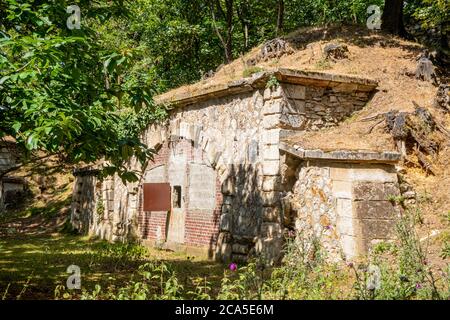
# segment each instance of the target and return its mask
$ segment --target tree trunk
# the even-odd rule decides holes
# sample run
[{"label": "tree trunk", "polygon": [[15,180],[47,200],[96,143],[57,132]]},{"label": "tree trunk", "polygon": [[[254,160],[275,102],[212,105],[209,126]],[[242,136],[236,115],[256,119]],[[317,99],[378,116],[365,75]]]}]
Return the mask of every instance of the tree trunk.
[{"label": "tree trunk", "polygon": [[227,63],[231,62],[233,58],[232,55],[232,51],[233,47],[232,45],[233,25],[233,4],[234,0],[226,0],[226,12],[227,32],[227,40],[225,48],[225,55]]},{"label": "tree trunk", "polygon": [[382,22],[381,29],[384,31],[395,35],[404,36],[406,35],[406,31],[404,27],[403,18],[403,8],[404,0],[386,0],[385,7],[383,11],[382,18]]},{"label": "tree trunk", "polygon": [[277,21],[276,32],[276,36],[278,36],[283,30],[284,19],[284,15],[285,9],[284,0],[279,0],[278,3],[278,12]]},{"label": "tree trunk", "polygon": [[244,40],[244,48],[248,50],[249,44],[249,38],[250,20],[249,18],[250,14],[249,5],[247,0],[243,0],[237,10],[237,14],[239,19],[241,23]]},{"label": "tree trunk", "polygon": [[[226,11],[223,9],[219,0],[212,0],[210,3],[212,17],[213,19],[213,23],[215,31],[224,49],[225,61],[227,63],[231,62],[233,58],[232,53],[233,46],[232,45],[233,23],[233,14],[234,14],[233,10],[234,0],[225,0],[225,7]],[[216,23],[216,16],[215,12],[216,8],[221,17],[225,20],[226,26],[226,38],[224,38],[219,29]]]}]

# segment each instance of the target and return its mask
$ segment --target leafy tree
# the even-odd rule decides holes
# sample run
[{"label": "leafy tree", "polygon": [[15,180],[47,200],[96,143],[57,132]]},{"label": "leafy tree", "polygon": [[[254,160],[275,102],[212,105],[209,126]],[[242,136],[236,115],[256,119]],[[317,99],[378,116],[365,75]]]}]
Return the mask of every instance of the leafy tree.
[{"label": "leafy tree", "polygon": [[[151,96],[144,79],[128,78],[124,72],[132,65],[135,57],[133,50],[118,52],[114,52],[103,46],[101,40],[95,32],[86,25],[79,30],[70,30],[65,26],[68,15],[66,11],[67,3],[63,1],[32,1],[20,2],[13,0],[6,0],[1,3],[2,10],[0,24],[0,137],[11,136],[16,140],[18,148],[23,152],[25,162],[34,160],[43,154],[58,156],[63,164],[93,163],[100,159],[106,160],[110,165],[105,169],[109,174],[117,172],[124,180],[136,180],[136,174],[127,170],[124,164],[134,156],[143,164],[151,157],[151,151],[141,144],[137,135],[131,136],[122,135],[120,128],[124,118],[121,112],[121,102],[126,101],[138,111],[143,107],[152,109]],[[111,8],[106,1],[94,6],[87,1],[80,1],[80,6],[91,9],[83,11],[88,14],[87,19],[103,19],[122,11],[123,3],[117,0]]]},{"label": "leafy tree", "polygon": [[420,22],[423,29],[428,30],[436,30],[440,35],[440,47],[450,58],[450,41],[449,37],[450,33],[450,2],[447,0],[419,0],[411,3],[408,9],[411,11],[411,16]]}]

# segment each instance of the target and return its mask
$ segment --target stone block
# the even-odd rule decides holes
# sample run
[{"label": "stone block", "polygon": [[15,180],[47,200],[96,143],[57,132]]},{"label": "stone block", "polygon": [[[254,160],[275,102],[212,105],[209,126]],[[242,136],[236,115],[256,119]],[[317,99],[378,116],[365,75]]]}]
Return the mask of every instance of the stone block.
[{"label": "stone block", "polygon": [[397,217],[398,213],[397,209],[394,207],[390,201],[369,201],[366,200],[362,201],[354,201],[355,213],[355,218],[364,219],[394,219]]},{"label": "stone block", "polygon": [[183,121],[181,122],[180,123],[180,127],[179,136],[184,138],[188,139],[189,131],[189,124]]},{"label": "stone block", "polygon": [[278,100],[267,101],[264,105],[263,110],[263,114],[266,115],[274,114],[278,114],[282,112],[283,102],[281,99],[276,99]]},{"label": "stone block", "polygon": [[339,217],[344,217],[353,218],[353,202],[351,199],[347,199],[339,198],[338,197],[336,206],[337,210],[337,213]]},{"label": "stone block", "polygon": [[230,204],[223,204],[222,207],[221,211],[223,215],[224,214],[231,213],[232,208]]},{"label": "stone block", "polygon": [[395,220],[382,220],[370,219],[360,220],[361,236],[364,239],[393,239],[395,235]]},{"label": "stone block", "polygon": [[263,218],[263,222],[281,223],[281,209],[278,207],[265,207],[262,212]]},{"label": "stone block", "polygon": [[346,168],[342,167],[331,167],[330,170],[330,176],[333,181],[337,180],[342,181],[352,181],[352,175],[351,168],[350,166]]},{"label": "stone block", "polygon": [[[318,158],[323,158],[323,156],[324,152],[321,150],[305,150],[304,155],[305,158],[315,159]],[[338,179],[336,180],[341,180],[339,179]]]},{"label": "stone block", "polygon": [[252,140],[248,146],[248,153],[247,158],[249,163],[256,163],[258,159],[259,150],[259,146],[258,141],[254,140]]},{"label": "stone block", "polygon": [[231,250],[232,248],[230,243],[231,237],[231,235],[227,232],[220,232],[217,241],[215,251],[215,260],[220,261],[220,260],[226,262],[226,261],[230,261],[231,257]]},{"label": "stone block", "polygon": [[189,203],[189,209],[200,209],[211,210],[215,208],[216,202],[216,196],[215,192],[216,184],[216,171],[211,168],[204,165],[197,164],[191,163],[189,166]]},{"label": "stone block", "polygon": [[198,146],[200,142],[200,138],[202,129],[202,126],[194,125],[193,127],[192,125],[192,130],[191,134],[192,136],[192,140],[194,141],[194,145],[197,146]]},{"label": "stone block", "polygon": [[345,235],[356,236],[356,230],[358,222],[357,220],[350,217],[342,216],[338,216],[336,223],[336,227],[339,234],[341,235]]},{"label": "stone block", "polygon": [[306,87],[304,86],[288,84],[284,84],[283,86],[285,94],[288,98],[295,99],[304,100],[306,97]]},{"label": "stone block", "polygon": [[281,98],[283,95],[283,88],[280,86],[276,86],[278,87],[267,88],[265,89],[264,94],[264,100],[274,99]]},{"label": "stone block", "polygon": [[339,198],[352,199],[352,183],[348,181],[343,181],[337,180],[332,182],[332,192],[334,197]]},{"label": "stone block", "polygon": [[235,195],[236,193],[236,186],[234,177],[228,177],[222,184],[221,188],[224,195]]},{"label": "stone block", "polygon": [[[395,167],[390,165],[374,165],[360,166],[356,167],[349,164],[347,166],[331,167],[330,170],[331,177],[333,180],[348,181],[376,182],[397,183],[398,179],[396,174]],[[316,157],[321,155],[319,153]]]},{"label": "stone block", "polygon": [[280,125],[280,115],[274,114],[272,115],[270,115],[264,116],[263,121],[263,127],[266,129],[275,129],[279,127]]},{"label": "stone block", "polygon": [[11,165],[12,164],[10,159],[8,158],[4,159],[6,158],[0,158],[0,165],[3,166],[7,167]]},{"label": "stone block", "polygon": [[263,174],[268,176],[279,175],[280,173],[280,161],[274,160],[266,161],[264,161],[263,166]]},{"label": "stone block", "polygon": [[180,119],[177,119],[170,121],[171,135],[176,137],[180,136]]},{"label": "stone block", "polygon": [[262,199],[262,203],[264,207],[272,207],[276,206],[279,202],[281,197],[280,194],[280,192],[270,191],[272,192],[262,192],[261,195]]},{"label": "stone block", "polygon": [[220,218],[220,230],[222,231],[226,231],[231,232],[231,227],[232,219],[231,214],[222,214]]},{"label": "stone block", "polygon": [[341,235],[340,238],[340,242],[342,250],[344,255],[347,260],[350,260],[354,258],[358,255],[357,249],[357,245],[356,237],[348,235]]},{"label": "stone block", "polygon": [[232,205],[233,203],[233,197],[231,196],[225,196],[223,200],[223,204],[226,205]]},{"label": "stone block", "polygon": [[240,254],[247,255],[249,251],[249,247],[248,245],[238,244],[233,244],[232,246],[232,250],[233,254],[237,253]]},{"label": "stone block", "polygon": [[247,263],[248,260],[248,256],[246,254],[232,253],[231,257],[231,261],[235,262],[239,264],[241,263],[243,264]]},{"label": "stone block", "polygon": [[282,180],[281,176],[264,176],[263,179],[263,191],[281,191],[282,189]]},{"label": "stone block", "polygon": [[381,183],[359,182],[354,185],[353,189],[354,197],[355,200],[387,200],[387,199],[384,192],[384,185],[385,184]]},{"label": "stone block", "polygon": [[269,145],[274,144],[278,144],[280,140],[280,136],[281,130],[279,129],[272,129],[270,130],[264,130],[262,135],[263,143]]},{"label": "stone block", "polygon": [[350,83],[346,83],[342,82],[343,83],[338,83],[337,85],[333,87],[333,91],[336,92],[342,93],[346,93],[350,94],[357,89],[357,84]]},{"label": "stone block", "polygon": [[290,129],[293,130],[302,130],[306,128],[306,126],[307,122],[305,117],[301,115],[293,114],[281,114],[279,121],[280,121],[280,125],[284,128]]},{"label": "stone block", "polygon": [[306,113],[306,102],[302,100],[300,100],[288,99],[286,103],[284,104],[282,109],[282,113],[298,114],[305,115]]},{"label": "stone block", "polygon": [[387,182],[396,183],[398,182],[397,174],[394,165],[387,165],[385,166],[372,166],[365,168],[361,167],[353,168],[352,173],[352,179],[355,181]]},{"label": "stone block", "polygon": [[264,91],[263,96],[264,100],[268,100],[271,99],[271,90],[270,88],[266,88]]},{"label": "stone block", "polygon": [[201,149],[204,150],[207,148],[209,140],[208,137],[203,134],[202,133],[201,140]]},{"label": "stone block", "polygon": [[280,153],[278,145],[269,145],[264,147],[263,156],[264,160],[279,160],[280,158]]},{"label": "stone block", "polygon": [[263,238],[270,239],[277,238],[282,236],[282,229],[280,224],[278,223],[271,223],[264,222],[261,226],[261,234]]}]

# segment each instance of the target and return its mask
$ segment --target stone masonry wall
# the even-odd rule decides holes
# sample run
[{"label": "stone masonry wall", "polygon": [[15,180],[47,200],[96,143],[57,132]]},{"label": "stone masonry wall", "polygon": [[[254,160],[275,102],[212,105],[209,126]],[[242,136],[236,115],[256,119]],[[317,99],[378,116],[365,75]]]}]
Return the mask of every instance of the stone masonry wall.
[{"label": "stone masonry wall", "polygon": [[136,238],[137,226],[137,183],[130,183],[125,185],[118,176],[110,177],[102,181],[95,177],[95,170],[91,172],[87,171],[76,174],[76,178],[74,185],[71,208],[71,222],[73,227],[77,230],[82,233],[96,236],[109,241],[123,241]]},{"label": "stone masonry wall", "polygon": [[[112,240],[125,239],[135,228],[141,238],[164,241],[167,227],[167,212],[142,212],[142,184],[146,182],[171,182],[184,186],[186,217],[184,242],[188,245],[206,246],[213,250],[216,257],[225,260],[245,260],[250,252],[263,253],[272,263],[280,258],[283,239],[283,226],[281,198],[286,191],[281,173],[282,161],[279,150],[280,138],[291,131],[313,130],[333,126],[356,110],[361,109],[369,97],[368,92],[356,91],[354,86],[343,86],[326,87],[318,86],[312,81],[310,86],[283,83],[271,89],[256,89],[252,91],[209,99],[173,109],[166,125],[151,125],[142,135],[142,141],[150,147],[159,147],[158,153],[143,174],[139,183],[125,185],[116,177],[92,189],[82,190],[78,198],[74,197],[73,222],[82,229]],[[201,182],[201,168],[212,177],[217,178],[206,190]],[[104,203],[99,212],[104,212],[102,219],[96,217],[98,202]],[[130,163],[130,169],[142,170],[136,163]],[[204,204],[200,201],[202,194],[210,195]],[[191,171],[198,178],[191,178]],[[97,182],[87,180],[86,184]],[[79,177],[80,181],[89,178]]]},{"label": "stone masonry wall", "polygon": [[395,168],[391,165],[372,164],[330,163],[318,161],[303,161],[297,170],[296,175],[298,179],[289,198],[291,206],[291,225],[298,231],[308,236],[315,236],[321,239],[324,248],[331,260],[350,259],[367,253],[371,245],[378,241],[392,239],[394,227],[399,211],[388,199],[399,194],[398,183]]},{"label": "stone masonry wall", "polygon": [[[357,91],[353,88],[344,86],[334,87],[322,87],[304,86],[292,84],[282,84],[276,91],[272,92],[271,99],[284,98],[280,100],[274,100],[272,104],[266,109],[265,115],[267,115],[264,123],[266,128],[277,128],[296,131],[315,131],[320,129],[334,126],[356,111],[362,109],[369,99],[371,93],[364,91]],[[265,90],[265,98],[269,97],[269,90]]]},{"label": "stone masonry wall", "polygon": [[15,165],[15,159],[11,151],[6,147],[4,147],[0,145],[0,172],[8,169]]},{"label": "stone masonry wall", "polygon": [[198,193],[191,201],[197,209],[192,208],[187,212],[186,229],[186,244],[206,245],[212,249],[216,258],[227,260],[244,258],[253,245],[253,239],[259,234],[261,226],[261,216],[263,204],[262,186],[264,178],[263,165],[263,155],[264,151],[262,122],[264,100],[262,90],[241,95],[215,99],[201,103],[184,107],[174,111],[170,117],[169,126],[169,134],[171,138],[180,137],[192,143],[191,151],[185,148],[183,153],[188,155],[188,176],[192,173],[192,164],[203,165],[207,168],[212,168],[217,178],[215,185],[208,188],[215,192],[216,206],[213,210],[201,210],[202,202],[194,199],[201,198],[202,194],[209,193],[207,189],[202,190],[202,185],[198,183],[189,186],[187,190],[188,194]]}]

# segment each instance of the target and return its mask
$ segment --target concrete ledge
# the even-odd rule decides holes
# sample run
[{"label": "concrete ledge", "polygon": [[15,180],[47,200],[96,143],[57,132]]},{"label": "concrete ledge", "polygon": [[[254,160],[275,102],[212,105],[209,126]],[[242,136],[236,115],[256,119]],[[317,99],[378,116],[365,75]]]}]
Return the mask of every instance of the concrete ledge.
[{"label": "concrete ledge", "polygon": [[282,68],[256,73],[251,77],[245,78],[239,80],[226,83],[208,86],[202,88],[194,89],[187,88],[183,92],[174,90],[155,97],[154,99],[157,104],[163,105],[182,106],[231,95],[254,91],[260,89],[264,89],[271,76],[275,76],[280,83],[287,83],[307,86],[324,87],[329,87],[339,89],[367,92],[373,91],[379,85],[376,81],[364,78],[352,76],[330,74],[319,72],[305,71]]},{"label": "concrete ledge", "polygon": [[298,158],[308,160],[330,160],[338,162],[359,162],[382,163],[395,163],[400,161],[401,157],[400,153],[388,151],[380,152],[376,152],[363,150],[359,151],[347,150],[338,150],[326,152],[318,149],[316,150],[306,150],[298,146],[292,146],[282,141],[279,146],[280,150],[290,154]]}]

